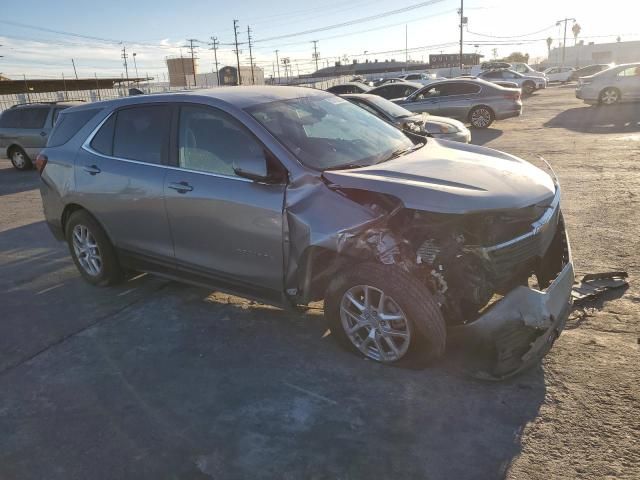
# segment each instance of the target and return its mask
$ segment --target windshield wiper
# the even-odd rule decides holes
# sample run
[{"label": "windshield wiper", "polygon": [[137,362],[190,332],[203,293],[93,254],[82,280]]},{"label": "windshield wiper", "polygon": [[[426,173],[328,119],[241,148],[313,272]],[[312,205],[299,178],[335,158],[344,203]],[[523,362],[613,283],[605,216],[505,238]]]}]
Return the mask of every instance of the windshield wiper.
[{"label": "windshield wiper", "polygon": [[363,167],[368,166],[370,166],[370,164],[355,163],[344,163],[346,164],[341,164],[329,167],[324,169],[326,171],[331,170],[335,170],[350,169]]},{"label": "windshield wiper", "polygon": [[399,149],[391,153],[391,155],[386,158],[383,159],[376,163],[380,163],[388,161],[405,155],[419,149],[423,147],[426,143],[420,143],[418,144],[408,148],[403,149]]}]

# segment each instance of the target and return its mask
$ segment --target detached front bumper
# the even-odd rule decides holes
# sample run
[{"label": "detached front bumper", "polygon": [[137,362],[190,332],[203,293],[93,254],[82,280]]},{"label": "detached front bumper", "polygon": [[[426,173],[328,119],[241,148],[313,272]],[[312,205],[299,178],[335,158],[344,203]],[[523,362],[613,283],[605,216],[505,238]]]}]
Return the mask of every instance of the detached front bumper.
[{"label": "detached front bumper", "polygon": [[533,224],[530,232],[508,242],[485,249],[485,253],[492,261],[503,260],[498,269],[504,272],[529,258],[540,258],[538,283],[544,283],[544,276],[556,272],[547,279],[553,279],[547,288],[540,290],[522,285],[515,287],[473,322],[452,328],[449,334],[453,344],[463,344],[466,353],[474,357],[467,370],[475,377],[490,380],[501,380],[515,375],[538,363],[547,353],[564,328],[572,305],[572,290],[574,282],[574,270],[569,242],[559,206],[560,192],[559,187],[555,198],[545,214]]}]

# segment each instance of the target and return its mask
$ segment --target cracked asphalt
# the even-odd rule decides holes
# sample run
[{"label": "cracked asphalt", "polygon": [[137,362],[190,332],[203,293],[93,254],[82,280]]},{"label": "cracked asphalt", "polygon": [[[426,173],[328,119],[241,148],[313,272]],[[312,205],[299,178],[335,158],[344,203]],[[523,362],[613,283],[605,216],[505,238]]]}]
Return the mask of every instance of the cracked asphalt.
[{"label": "cracked asphalt", "polygon": [[573,315],[566,330],[540,367],[505,383],[483,383],[460,376],[448,360],[426,370],[406,370],[382,366],[341,351],[327,333],[320,308],[313,308],[304,314],[293,314],[235,297],[142,275],[114,288],[100,289],[84,283],[72,264],[65,245],[55,242],[44,224],[36,172],[15,172],[7,160],[0,160],[0,479],[267,479],[387,479],[635,479],[640,478],[640,326],[640,292],[637,281],[640,271],[640,106],[587,107],[574,98],[571,87],[553,87],[526,98],[523,117],[497,123],[490,130],[473,132],[474,142],[534,160],[541,155],[552,164],[564,188],[564,209],[578,273],[624,269],[630,273],[631,287],[625,291],[612,292]]}]

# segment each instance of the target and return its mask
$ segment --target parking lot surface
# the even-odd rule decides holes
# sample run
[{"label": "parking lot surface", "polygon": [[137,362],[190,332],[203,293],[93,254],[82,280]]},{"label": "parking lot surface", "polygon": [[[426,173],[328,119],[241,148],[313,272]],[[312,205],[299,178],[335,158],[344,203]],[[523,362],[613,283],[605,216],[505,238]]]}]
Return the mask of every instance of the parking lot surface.
[{"label": "parking lot surface", "polygon": [[64,245],[54,241],[43,220],[36,172],[15,172],[7,160],[0,161],[0,479],[245,479],[341,479],[374,478],[485,479],[640,478],[640,360],[638,320],[640,316],[640,108],[636,105],[589,107],[574,98],[571,87],[553,87],[525,99],[523,117],[496,123],[485,131],[473,131],[473,142],[536,161],[540,155],[552,164],[564,189],[564,209],[578,274],[623,269],[631,275],[630,289],[610,293],[581,313],[575,311],[569,325],[541,366],[505,383],[483,383],[464,377],[447,358],[427,370],[407,370],[379,365],[342,351],[330,338],[319,307],[298,315],[223,294],[142,275],[114,288],[95,288],[81,281]]}]

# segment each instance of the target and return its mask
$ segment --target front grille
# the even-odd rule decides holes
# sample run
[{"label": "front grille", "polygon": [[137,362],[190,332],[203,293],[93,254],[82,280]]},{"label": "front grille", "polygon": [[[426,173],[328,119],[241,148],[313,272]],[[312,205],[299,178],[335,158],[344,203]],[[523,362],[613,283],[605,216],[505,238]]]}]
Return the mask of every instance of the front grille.
[{"label": "front grille", "polygon": [[488,266],[495,279],[503,279],[512,275],[522,267],[531,264],[537,259],[543,258],[552,242],[558,227],[560,215],[559,201],[560,195],[558,190],[552,202],[543,215],[530,225],[526,232],[507,241],[482,249],[485,258],[488,262]]}]

